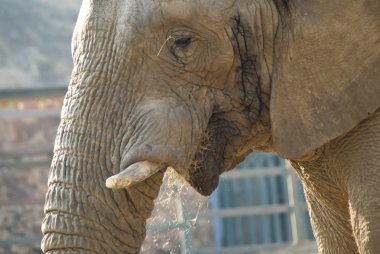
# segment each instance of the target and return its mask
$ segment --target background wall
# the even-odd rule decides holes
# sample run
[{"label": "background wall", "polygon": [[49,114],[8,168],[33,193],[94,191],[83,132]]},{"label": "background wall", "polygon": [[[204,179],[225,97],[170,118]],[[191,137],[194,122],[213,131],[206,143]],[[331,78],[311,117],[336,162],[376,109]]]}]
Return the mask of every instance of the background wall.
[{"label": "background wall", "polygon": [[[45,95],[30,99],[32,89],[40,88],[39,92],[46,94],[47,89],[67,87],[72,67],[70,51],[71,36],[81,2],[76,0],[2,0],[0,7],[0,254],[40,253],[39,243],[41,236],[40,226],[43,218],[43,206],[47,185],[47,180],[55,135],[59,120],[59,115],[63,94]],[[172,173],[166,176],[167,182],[162,188],[153,217],[149,222],[149,231],[141,253],[193,253],[202,249],[208,253],[213,249],[232,246],[288,243],[292,241],[290,220],[288,214],[253,216],[245,216],[237,218],[210,216],[210,212],[216,214],[224,209],[235,208],[254,207],[264,205],[286,205],[288,201],[286,190],[286,180],[283,176],[265,177],[258,179],[223,180],[220,186],[210,199],[202,197]],[[260,155],[249,159],[238,168],[242,171],[258,166],[282,166],[284,161],[272,156]],[[305,239],[312,239],[305,212],[302,216]],[[305,253],[315,253],[315,243],[311,243],[300,249]],[[7,97],[6,90],[21,89],[18,97]],[[296,253],[297,249],[285,247],[285,253]],[[191,252],[187,246],[193,246]]]},{"label": "background wall", "polygon": [[40,87],[55,86],[63,86],[67,84],[72,67],[70,51],[71,36],[81,2],[77,0],[67,0],[63,1],[53,0],[1,0],[0,9],[0,88]]}]

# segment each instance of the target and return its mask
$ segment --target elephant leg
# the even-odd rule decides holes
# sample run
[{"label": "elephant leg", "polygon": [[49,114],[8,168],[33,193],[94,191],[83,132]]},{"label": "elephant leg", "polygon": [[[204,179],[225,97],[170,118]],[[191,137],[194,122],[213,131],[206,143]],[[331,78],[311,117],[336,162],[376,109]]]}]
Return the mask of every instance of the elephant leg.
[{"label": "elephant leg", "polygon": [[[379,253],[380,249],[380,168],[378,163],[377,170],[373,168],[357,168],[352,170],[348,182],[349,204],[351,217],[351,221],[355,238],[359,249],[359,254],[372,254]],[[377,155],[380,161],[380,151]]]},{"label": "elephant leg", "polygon": [[353,232],[360,254],[372,254],[380,252],[380,109],[374,115],[363,122],[360,125],[338,144],[340,148],[339,159],[342,169],[346,171],[347,179],[346,181],[349,201],[349,207]]},{"label": "elephant leg", "polygon": [[347,216],[343,216],[332,207],[326,207],[326,205],[313,195],[306,193],[313,232],[317,242],[318,248],[320,254],[357,254],[358,252],[352,234],[352,230],[347,212]]},{"label": "elephant leg", "polygon": [[354,237],[353,238],[348,205],[348,198],[341,184],[338,184],[331,168],[330,159],[327,150],[317,161],[301,162],[291,161],[292,166],[294,167],[302,182],[307,202],[314,236],[317,242],[318,248],[320,254],[357,254],[358,252]]}]

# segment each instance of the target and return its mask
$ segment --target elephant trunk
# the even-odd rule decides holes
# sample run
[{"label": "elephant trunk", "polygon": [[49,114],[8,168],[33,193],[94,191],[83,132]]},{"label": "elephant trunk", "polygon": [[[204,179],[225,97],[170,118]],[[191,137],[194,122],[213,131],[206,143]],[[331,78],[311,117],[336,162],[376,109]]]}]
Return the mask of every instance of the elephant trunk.
[{"label": "elephant trunk", "polygon": [[124,142],[129,143],[133,132],[129,118],[135,101],[139,99],[124,80],[129,80],[139,68],[138,63],[127,68],[125,64],[132,54],[126,43],[113,36],[118,27],[114,20],[116,8],[103,8],[99,1],[99,6],[86,3],[81,11],[74,34],[72,47],[73,51],[74,68],[62,111],[61,121],[56,138],[54,155],[49,177],[49,187],[45,202],[45,216],[42,227],[44,236],[41,245],[43,252],[49,253],[138,253],[146,234],[145,226],[154,206],[154,200],[158,195],[165,169],[156,171],[152,176],[130,187],[115,190],[106,187],[106,179],[120,172]]},{"label": "elephant trunk", "polygon": [[106,189],[105,180],[111,173],[107,173],[109,165],[103,160],[104,155],[98,141],[99,131],[89,130],[83,131],[83,124],[74,120],[68,120],[68,122],[63,121],[58,132],[54,156],[49,178],[49,189],[46,196],[45,209],[45,217],[42,228],[44,236],[42,243],[42,250],[46,253],[137,253],[145,237],[145,226],[146,220],[150,215],[154,205],[153,202],[157,195],[162,182],[163,172],[159,171],[152,177],[128,189],[114,190]]}]

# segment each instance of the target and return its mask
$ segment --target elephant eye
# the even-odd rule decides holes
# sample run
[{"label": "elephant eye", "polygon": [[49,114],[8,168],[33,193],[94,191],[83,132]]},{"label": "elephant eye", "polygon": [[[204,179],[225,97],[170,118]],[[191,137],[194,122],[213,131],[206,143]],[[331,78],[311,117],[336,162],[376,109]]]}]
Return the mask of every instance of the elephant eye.
[{"label": "elephant eye", "polygon": [[182,48],[182,49],[187,47],[188,46],[189,46],[192,41],[192,38],[178,38],[180,39],[176,39],[174,42],[175,46],[178,48]]}]

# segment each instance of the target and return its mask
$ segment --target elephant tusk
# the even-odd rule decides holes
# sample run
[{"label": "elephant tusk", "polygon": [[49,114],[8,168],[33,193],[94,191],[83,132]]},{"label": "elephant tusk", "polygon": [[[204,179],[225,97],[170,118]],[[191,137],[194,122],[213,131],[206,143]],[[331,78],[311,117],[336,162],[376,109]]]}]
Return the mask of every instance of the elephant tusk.
[{"label": "elephant tusk", "polygon": [[110,177],[106,180],[106,187],[113,189],[117,189],[129,187],[145,180],[153,175],[159,171],[166,168],[168,165],[160,163],[155,163],[148,161],[143,161],[141,162],[137,162],[131,165],[124,170],[117,174]]}]

